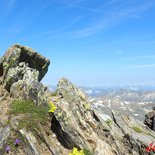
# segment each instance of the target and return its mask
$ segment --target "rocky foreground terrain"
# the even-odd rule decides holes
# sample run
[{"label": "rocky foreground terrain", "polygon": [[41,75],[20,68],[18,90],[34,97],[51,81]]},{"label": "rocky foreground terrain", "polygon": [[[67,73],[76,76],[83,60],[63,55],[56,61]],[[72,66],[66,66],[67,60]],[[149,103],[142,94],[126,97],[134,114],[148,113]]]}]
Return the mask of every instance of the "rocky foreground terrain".
[{"label": "rocky foreground terrain", "polygon": [[17,155],[67,155],[72,152],[73,148],[76,148],[83,151],[85,155],[142,155],[146,154],[145,148],[151,143],[155,141],[155,132],[145,125],[139,120],[131,116],[123,114],[109,108],[110,118],[103,118],[103,113],[91,105],[86,95],[69,81],[64,78],[60,80],[54,93],[49,92],[45,86],[40,82],[47,72],[50,61],[30,48],[19,45],[14,45],[9,48],[0,60],[0,138],[0,155],[6,154]]}]

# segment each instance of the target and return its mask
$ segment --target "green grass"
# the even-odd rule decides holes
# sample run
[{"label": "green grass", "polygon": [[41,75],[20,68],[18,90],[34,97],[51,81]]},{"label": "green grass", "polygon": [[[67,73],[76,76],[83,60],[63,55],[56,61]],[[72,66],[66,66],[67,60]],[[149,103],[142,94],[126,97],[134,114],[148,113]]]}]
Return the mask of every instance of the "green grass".
[{"label": "green grass", "polygon": [[43,124],[47,124],[46,123],[48,120],[48,107],[36,106],[35,105],[32,101],[24,100],[14,100],[11,105],[11,109],[10,113],[14,115],[16,115],[25,114],[23,118],[19,121],[19,128],[25,128],[23,127],[30,128],[32,129],[37,127],[37,122],[39,122]]},{"label": "green grass", "polygon": [[141,128],[134,126],[136,127],[132,127],[133,130],[138,133],[142,133],[143,132]]}]

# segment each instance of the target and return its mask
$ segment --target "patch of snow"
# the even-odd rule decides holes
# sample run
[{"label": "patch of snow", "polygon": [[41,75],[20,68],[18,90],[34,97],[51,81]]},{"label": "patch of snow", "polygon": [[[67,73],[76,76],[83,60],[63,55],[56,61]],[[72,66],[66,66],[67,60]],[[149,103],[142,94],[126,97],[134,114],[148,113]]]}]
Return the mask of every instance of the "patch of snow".
[{"label": "patch of snow", "polygon": [[101,119],[105,120],[103,121],[112,120],[112,119],[109,115],[105,114],[101,114],[99,115],[101,118]]},{"label": "patch of snow", "polygon": [[123,102],[119,103],[122,105],[120,106],[124,106],[124,103]]},{"label": "patch of snow", "polygon": [[126,107],[120,107],[120,109],[126,110]]},{"label": "patch of snow", "polygon": [[98,106],[102,107],[106,107],[101,103],[104,103],[100,100],[98,101],[93,103],[94,106],[95,104],[95,107],[100,107]]},{"label": "patch of snow", "polygon": [[136,116],[138,116],[138,114],[133,114]]},{"label": "patch of snow", "polygon": [[92,102],[95,101],[95,98],[92,98],[88,101]]},{"label": "patch of snow", "polygon": [[111,100],[109,98],[108,103],[108,107],[111,107]]},{"label": "patch of snow", "polygon": [[144,108],[144,111],[146,112],[150,111],[148,109]]},{"label": "patch of snow", "polygon": [[130,102],[124,101],[125,104],[130,104]]},{"label": "patch of snow", "polygon": [[98,103],[102,104],[104,102],[101,100],[99,100]]},{"label": "patch of snow", "polygon": [[133,110],[131,109],[128,110],[131,112],[133,112]]}]

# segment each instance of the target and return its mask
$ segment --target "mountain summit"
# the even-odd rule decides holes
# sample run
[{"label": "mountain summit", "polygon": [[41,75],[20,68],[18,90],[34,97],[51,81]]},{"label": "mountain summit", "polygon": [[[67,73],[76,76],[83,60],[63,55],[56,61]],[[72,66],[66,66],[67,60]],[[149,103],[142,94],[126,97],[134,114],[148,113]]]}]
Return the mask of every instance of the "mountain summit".
[{"label": "mountain summit", "polygon": [[84,93],[68,80],[64,78],[61,79],[58,84],[55,92],[46,91],[48,89],[40,82],[47,72],[50,61],[33,50],[31,48],[19,45],[12,45],[0,60],[0,141],[0,155],[8,153],[15,155],[74,155],[76,153],[80,155],[144,155],[149,144],[155,141],[155,132],[138,120],[132,117],[118,113],[117,111],[111,110],[111,114],[112,118],[103,119],[102,114],[100,111],[94,109],[89,102],[87,97]]}]

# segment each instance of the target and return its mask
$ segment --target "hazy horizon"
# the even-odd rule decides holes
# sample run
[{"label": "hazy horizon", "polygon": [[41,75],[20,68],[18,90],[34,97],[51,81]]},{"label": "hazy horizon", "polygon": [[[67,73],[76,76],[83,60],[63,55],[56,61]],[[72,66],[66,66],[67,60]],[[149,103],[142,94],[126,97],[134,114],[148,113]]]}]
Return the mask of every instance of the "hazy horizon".
[{"label": "hazy horizon", "polygon": [[148,1],[142,0],[130,0],[125,1],[121,0],[110,0],[106,1],[98,0],[99,1],[91,0],[45,0],[44,2],[41,0],[26,1],[14,0],[1,0],[0,13],[1,27],[0,32],[1,36],[0,49],[0,56],[2,56],[8,47],[16,43],[28,46],[50,59],[51,63],[49,70],[43,81],[43,83],[50,85],[56,85],[58,81],[61,77],[66,77],[75,84],[81,86],[114,86],[137,85],[151,85],[155,86],[155,1],[153,0]]}]

